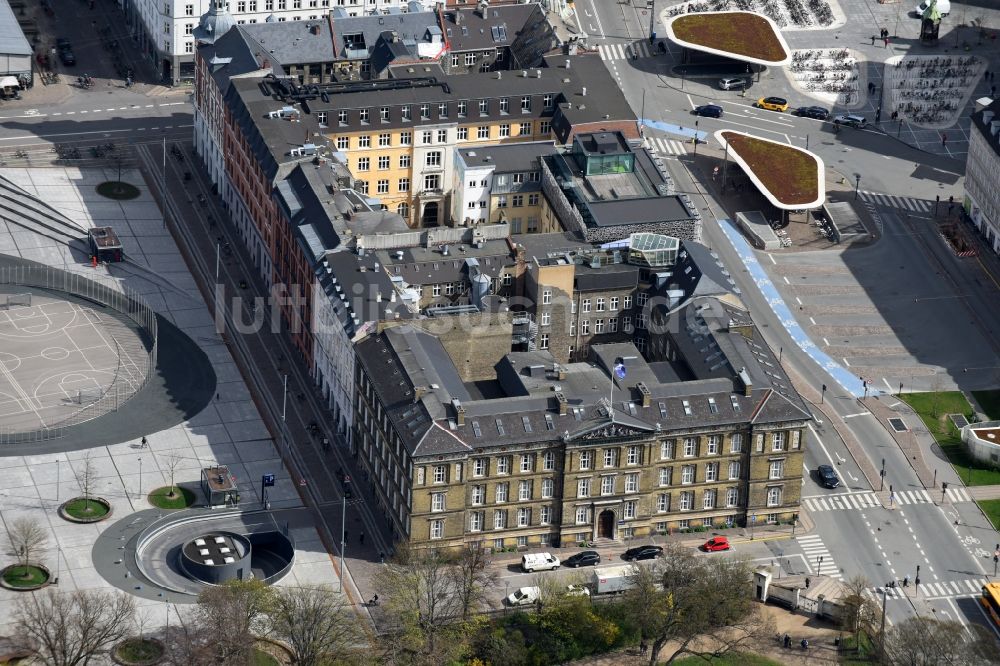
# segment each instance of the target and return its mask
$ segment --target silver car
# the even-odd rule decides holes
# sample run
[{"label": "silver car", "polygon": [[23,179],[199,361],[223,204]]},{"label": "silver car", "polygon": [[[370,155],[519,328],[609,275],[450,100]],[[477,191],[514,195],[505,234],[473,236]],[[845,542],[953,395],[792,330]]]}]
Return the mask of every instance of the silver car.
[{"label": "silver car", "polygon": [[867,123],[866,119],[862,116],[854,114],[841,114],[833,117],[833,123],[836,125],[846,125],[851,127],[860,128],[865,127]]},{"label": "silver car", "polygon": [[749,88],[749,80],[745,77],[727,77],[721,79],[719,82],[719,88],[723,90],[740,89]]}]

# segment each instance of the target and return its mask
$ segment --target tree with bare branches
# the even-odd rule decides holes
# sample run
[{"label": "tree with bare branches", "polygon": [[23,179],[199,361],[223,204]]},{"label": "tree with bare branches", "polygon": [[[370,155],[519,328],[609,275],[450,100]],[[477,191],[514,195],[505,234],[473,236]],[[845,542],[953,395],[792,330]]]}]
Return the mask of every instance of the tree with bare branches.
[{"label": "tree with bare branches", "polygon": [[91,497],[97,477],[97,470],[89,451],[81,461],[81,464],[76,472],[78,482],[85,501],[85,512],[89,513],[93,510],[91,506]]},{"label": "tree with bare branches", "polygon": [[294,665],[299,666],[317,666],[328,663],[361,647],[365,638],[359,617],[341,595],[326,587],[284,587],[276,590],[272,615],[274,634],[291,648]]},{"label": "tree with bare branches", "polygon": [[[753,571],[749,562],[737,559],[700,558],[679,543],[667,544],[662,556],[649,568],[635,567],[635,585],[628,593],[628,607],[633,609],[633,619],[642,632],[643,638],[651,641],[650,666],[660,663],[670,664],[683,655],[695,655],[705,658],[716,657],[746,648],[756,643],[770,631],[770,626],[753,597]],[[673,646],[668,654],[660,654],[668,643]]]},{"label": "tree with bare branches", "polygon": [[198,624],[207,631],[211,646],[219,662],[226,664],[242,664],[249,663],[256,638],[269,633],[271,625],[269,614],[274,608],[274,591],[258,578],[245,581],[234,580],[203,590],[198,599]]},{"label": "tree with bare branches", "polygon": [[480,541],[466,546],[456,558],[452,574],[455,580],[455,586],[461,608],[461,617],[467,620],[471,614],[479,610],[486,598],[487,592],[496,581],[496,574],[488,569],[491,561],[491,550]]},{"label": "tree with bare branches", "polygon": [[60,594],[50,589],[46,592],[19,597],[15,603],[14,622],[20,647],[34,652],[45,666],[85,666],[98,654],[124,639],[132,629],[135,604],[132,596],[120,592],[110,593],[91,591],[78,591]]},{"label": "tree with bare branches", "polygon": [[381,644],[387,653],[396,655],[395,659],[405,659],[422,663],[449,663],[466,645],[467,638],[461,618],[462,614],[462,601],[456,586],[456,579],[452,572],[455,563],[453,557],[443,552],[413,548],[402,542],[398,547],[392,559],[376,574],[375,585],[383,598],[382,611],[395,629],[392,636]]},{"label": "tree with bare branches", "polygon": [[913,616],[887,630],[885,662],[891,666],[963,666],[967,664],[987,665],[1000,663],[1000,655],[996,650],[994,640],[989,630],[974,623],[966,627],[956,621],[943,621],[928,617]]},{"label": "tree with bare branches", "polygon": [[167,495],[168,499],[176,499],[178,494],[175,482],[175,472],[183,461],[183,457],[176,452],[172,452],[164,459],[164,466],[168,473],[170,482],[170,489]]},{"label": "tree with bare branches", "polygon": [[36,521],[26,517],[19,517],[12,522],[8,529],[8,539],[17,559],[19,565],[25,578],[31,578],[28,568],[36,554],[45,549],[49,536],[48,530]]},{"label": "tree with bare branches", "polygon": [[879,616],[879,608],[877,603],[868,593],[872,586],[870,582],[866,577],[859,575],[852,578],[845,583],[845,594],[842,600],[844,610],[842,620],[843,629],[852,633],[854,637],[854,645],[861,646],[860,637],[863,633],[874,637],[877,633],[876,620]]}]

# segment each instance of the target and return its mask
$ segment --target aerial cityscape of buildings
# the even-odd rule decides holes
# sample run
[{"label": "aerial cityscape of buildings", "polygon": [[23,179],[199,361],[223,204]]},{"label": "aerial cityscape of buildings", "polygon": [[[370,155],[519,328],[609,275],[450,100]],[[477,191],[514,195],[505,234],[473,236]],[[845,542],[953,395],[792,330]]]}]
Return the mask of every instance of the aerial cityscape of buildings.
[{"label": "aerial cityscape of buildings", "polygon": [[[448,622],[508,606],[549,607],[552,595],[600,601],[643,586],[642,568],[596,569],[591,580],[558,568],[650,559],[661,593],[671,595],[668,559],[687,551],[712,576],[743,575],[734,596],[764,609],[785,638],[753,647],[778,659],[793,639],[843,649],[834,631],[869,635],[871,663],[903,664],[904,627],[915,617],[963,635],[953,648],[992,664],[1000,636],[999,540],[1000,382],[1000,101],[995,92],[997,10],[929,0],[908,16],[871,0],[694,3],[488,0],[90,0],[72,5],[0,0],[0,118],[6,133],[0,159],[0,455],[9,458],[18,511],[0,502],[0,518],[21,571],[37,566],[39,585],[0,572],[0,605],[13,609],[21,588],[114,589],[166,608],[158,627],[208,599],[205,589],[254,578],[276,589],[319,585],[380,635],[405,634],[395,604],[412,604],[429,627],[427,598],[461,597]],[[443,563],[471,575],[446,592],[403,603],[404,589],[434,587],[414,572],[394,589],[392,574],[418,561]],[[634,648],[643,662],[677,636],[643,625],[633,645],[611,641],[602,650]],[[453,664],[491,652],[479,638],[464,637]],[[23,628],[25,610],[0,611],[0,638]],[[110,519],[98,533],[72,536],[54,516],[72,526]],[[21,513],[51,532],[30,546]],[[799,615],[836,628],[807,634]],[[414,651],[434,655],[434,637]]]}]

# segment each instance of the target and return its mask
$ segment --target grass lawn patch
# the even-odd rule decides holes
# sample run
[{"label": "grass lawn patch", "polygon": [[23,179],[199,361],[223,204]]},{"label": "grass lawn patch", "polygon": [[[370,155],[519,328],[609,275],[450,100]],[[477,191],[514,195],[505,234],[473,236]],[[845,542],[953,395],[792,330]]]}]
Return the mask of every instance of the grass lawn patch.
[{"label": "grass lawn patch", "polygon": [[730,53],[735,55],[771,62],[780,62],[788,58],[789,54],[776,33],[771,23],[764,18],[751,12],[732,11],[724,12],[687,14],[675,18],[670,25],[675,37],[687,43]]},{"label": "grass lawn patch", "polygon": [[693,656],[685,657],[674,661],[675,666],[696,666],[700,665],[723,666],[781,666],[781,662],[759,655],[751,653],[736,652],[731,654],[711,658],[707,661],[701,657]]},{"label": "grass lawn patch", "polygon": [[195,493],[188,489],[180,486],[165,486],[154,490],[148,495],[147,499],[153,506],[163,509],[182,509],[193,505],[196,501],[196,497]]},{"label": "grass lawn patch", "polygon": [[902,395],[901,399],[911,406],[937,441],[963,483],[968,486],[991,485],[1000,484],[1000,470],[985,466],[969,457],[961,440],[959,429],[948,419],[948,414],[962,414],[968,417],[972,412],[972,408],[963,394],[957,391],[910,393]]},{"label": "grass lawn patch", "polygon": [[815,202],[819,196],[819,178],[823,177],[819,170],[819,164],[813,156],[791,146],[731,132],[721,132],[733,152],[739,155],[769,192],[783,204],[791,206],[809,204]]},{"label": "grass lawn patch", "polygon": [[1000,390],[984,390],[982,391],[973,391],[972,395],[979,404],[990,420],[1000,420]]},{"label": "grass lawn patch", "polygon": [[74,518],[88,520],[99,518],[109,513],[109,509],[104,503],[93,499],[77,498],[65,504],[64,509],[65,513]]},{"label": "grass lawn patch", "polygon": [[118,661],[128,664],[139,665],[154,664],[164,656],[164,646],[160,641],[135,637],[126,640],[118,644],[115,649],[114,655]]},{"label": "grass lawn patch", "polygon": [[988,500],[976,500],[980,507],[992,523],[995,529],[1000,530],[1000,499],[990,499]]},{"label": "grass lawn patch", "polygon": [[135,186],[125,182],[113,181],[108,181],[98,184],[95,188],[98,194],[107,198],[118,200],[128,200],[137,198],[140,194],[140,190]]},{"label": "grass lawn patch", "polygon": [[30,564],[26,566],[17,565],[9,567],[3,571],[3,579],[5,583],[11,587],[35,588],[41,585],[48,581],[49,573],[44,569]]}]

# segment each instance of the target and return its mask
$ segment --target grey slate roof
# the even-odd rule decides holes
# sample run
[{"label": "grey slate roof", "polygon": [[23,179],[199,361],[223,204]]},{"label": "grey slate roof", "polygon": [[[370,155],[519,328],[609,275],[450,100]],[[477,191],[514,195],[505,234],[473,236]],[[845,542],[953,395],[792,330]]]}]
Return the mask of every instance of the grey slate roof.
[{"label": "grey slate roof", "polygon": [[0,0],[0,54],[21,56],[32,55],[33,51],[20,26],[7,0]]},{"label": "grey slate roof", "polygon": [[442,249],[435,247],[430,248],[414,247],[389,250],[379,250],[375,253],[391,275],[400,276],[410,285],[436,284],[461,281],[466,277],[465,259],[476,258],[483,273],[495,278],[503,267],[512,264],[510,245],[504,240],[489,240],[484,242],[482,248],[478,248],[473,245],[449,245],[449,255],[442,254]]},{"label": "grey slate roof", "polygon": [[[972,114],[971,118],[973,127],[982,135],[986,143],[1000,156],[1000,133],[994,135],[991,131],[991,123],[994,122],[1000,122],[1000,99],[996,99],[981,111]],[[985,122],[985,118],[989,118],[990,122]]]},{"label": "grey slate roof", "polygon": [[544,20],[544,14],[537,3],[488,7],[485,19],[478,9],[472,8],[449,10],[444,13],[444,31],[451,45],[451,51],[457,53],[473,50],[479,50],[509,46],[529,21]]},{"label": "grey slate roof", "polygon": [[465,148],[458,151],[461,155],[464,162],[470,167],[484,167],[493,166],[496,174],[535,171],[540,170],[539,159],[545,155],[555,155],[558,151],[552,142],[523,142],[484,147]]},{"label": "grey slate roof", "polygon": [[[400,40],[400,44],[412,50],[412,55],[416,55],[416,42],[430,41],[429,36],[434,33],[441,34],[436,13],[432,11],[421,12],[337,18],[333,21],[334,28],[333,37],[336,52],[335,59],[340,60],[360,58],[366,58],[371,55],[383,33],[395,32]],[[365,55],[356,54],[352,55],[348,53],[348,45],[345,39],[345,35],[359,35],[363,40]]]},{"label": "grey slate roof", "polygon": [[308,62],[330,62],[335,59],[332,38],[328,21],[324,20],[310,20],[267,23],[240,24],[237,28],[252,50],[260,53],[262,58],[269,59],[284,66]]},{"label": "grey slate roof", "polygon": [[[723,427],[743,423],[772,424],[810,420],[808,411],[769,387],[754,387],[749,397],[736,389],[732,377],[663,384],[631,343],[592,346],[593,362],[560,365],[561,376],[553,372],[557,364],[548,352],[509,353],[497,366],[497,376],[507,397],[471,400],[442,344],[434,337],[403,324],[366,339],[357,345],[359,358],[411,456],[461,454],[475,449],[518,444],[545,443],[558,439],[573,442],[593,430],[614,424],[620,436],[645,436],[658,431]],[[619,357],[628,357],[626,379],[616,380],[614,394],[610,395],[611,378],[607,369]],[[648,407],[644,407],[636,384],[642,381],[652,394]],[[458,399],[465,412],[464,425],[458,424],[451,400]],[[567,413],[560,416],[555,385],[568,401]],[[419,398],[415,386],[427,389]]]}]

